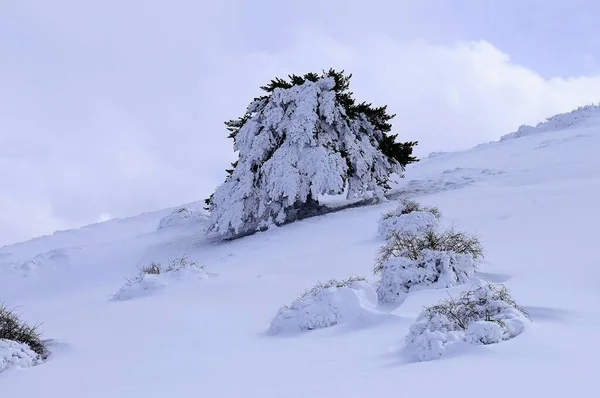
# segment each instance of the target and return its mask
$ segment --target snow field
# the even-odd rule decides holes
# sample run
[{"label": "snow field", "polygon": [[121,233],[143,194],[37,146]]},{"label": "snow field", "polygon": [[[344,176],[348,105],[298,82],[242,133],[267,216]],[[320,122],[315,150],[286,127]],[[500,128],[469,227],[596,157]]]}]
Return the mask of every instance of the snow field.
[{"label": "snow field", "polygon": [[[531,322],[517,312],[504,324],[475,317],[464,330],[438,316],[439,328],[422,316],[423,310],[473,288],[473,282],[448,288],[412,290],[399,306],[378,304],[375,310],[386,314],[385,322],[367,323],[367,327],[351,327],[361,322],[344,323],[278,338],[264,335],[278,309],[316,281],[370,273],[381,243],[377,223],[382,212],[394,210],[395,203],[353,209],[299,222],[227,243],[212,244],[191,228],[176,226],[156,232],[157,225],[171,210],[108,222],[0,248],[0,262],[22,263],[40,254],[73,246],[81,249],[69,254],[69,262],[40,266],[26,277],[2,268],[0,278],[0,299],[24,314],[33,324],[43,322],[43,336],[64,342],[64,349],[53,349],[49,360],[37,366],[0,373],[0,396],[31,398],[57,396],[68,398],[195,396],[199,394],[239,397],[356,397],[397,394],[454,397],[483,394],[486,398],[543,396],[547,397],[586,396],[596,388],[600,307],[600,274],[596,259],[597,198],[600,192],[600,162],[596,153],[600,142],[597,117],[590,117],[582,124],[485,145],[465,152],[444,154],[410,166],[394,191],[408,192],[421,203],[438,206],[444,215],[438,228],[453,224],[480,237],[487,254],[472,278],[509,286],[512,298],[531,316]],[[170,283],[162,294],[116,303],[107,301],[107,295],[117,290],[125,278],[136,274],[135,265],[177,258],[183,252],[221,277],[197,283]],[[409,335],[422,342],[441,342],[442,354],[435,360],[418,361],[418,346],[406,341]],[[499,306],[507,320],[511,308]],[[424,338],[429,332],[440,339]]]}]

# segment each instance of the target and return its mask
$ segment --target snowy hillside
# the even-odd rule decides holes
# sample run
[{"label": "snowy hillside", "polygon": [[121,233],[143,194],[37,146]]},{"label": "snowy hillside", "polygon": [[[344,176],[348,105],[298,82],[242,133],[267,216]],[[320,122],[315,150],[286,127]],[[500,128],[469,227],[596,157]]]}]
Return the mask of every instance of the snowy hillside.
[{"label": "snowy hillside", "polygon": [[[600,334],[600,269],[596,252],[597,201],[600,196],[600,111],[594,106],[571,113],[571,118],[586,122],[560,122],[565,116],[502,140],[462,152],[440,154],[409,166],[394,193],[395,199],[407,195],[424,205],[436,206],[444,216],[438,222],[479,236],[486,256],[467,282],[454,287],[411,291],[396,304],[379,304],[372,284],[380,278],[372,274],[378,250],[385,242],[378,231],[381,214],[397,208],[397,201],[315,217],[230,242],[208,242],[201,231],[206,219],[200,203],[95,225],[0,248],[0,301],[18,310],[29,323],[42,323],[43,336],[49,339],[50,357],[40,365],[24,368],[13,366],[0,373],[0,397],[227,397],[336,397],[393,396],[426,397],[586,396],[595,389],[595,362],[600,355],[596,340]],[[420,362],[404,352],[408,334],[423,308],[460,293],[483,281],[504,284],[531,318],[516,337],[490,345],[461,344],[438,359]],[[300,321],[289,316],[317,296],[323,307],[310,307],[318,316]],[[341,281],[353,276],[364,276],[344,284],[330,284],[299,296],[318,282]],[[162,264],[160,273],[140,275],[138,269],[154,262]],[[184,257],[195,266],[182,266],[178,259]],[[328,309],[333,305],[341,306],[333,315]],[[302,332],[273,333],[296,328]]]}]

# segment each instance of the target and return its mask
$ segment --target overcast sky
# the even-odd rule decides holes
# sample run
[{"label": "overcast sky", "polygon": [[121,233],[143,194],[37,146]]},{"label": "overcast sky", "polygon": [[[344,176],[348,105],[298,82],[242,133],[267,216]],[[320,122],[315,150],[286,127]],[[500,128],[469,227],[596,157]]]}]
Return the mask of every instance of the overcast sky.
[{"label": "overcast sky", "polygon": [[548,116],[600,100],[600,46],[598,22],[600,3],[594,0],[410,0],[369,1],[193,0],[0,0],[0,245],[113,217],[123,217],[206,198],[225,177],[225,169],[235,157],[223,121],[240,116],[251,99],[260,94],[259,87],[274,77],[338,67],[354,74],[351,88],[358,99],[388,106],[396,115],[394,129],[402,140],[420,140],[417,154],[464,149],[495,139],[525,123],[534,124]]}]

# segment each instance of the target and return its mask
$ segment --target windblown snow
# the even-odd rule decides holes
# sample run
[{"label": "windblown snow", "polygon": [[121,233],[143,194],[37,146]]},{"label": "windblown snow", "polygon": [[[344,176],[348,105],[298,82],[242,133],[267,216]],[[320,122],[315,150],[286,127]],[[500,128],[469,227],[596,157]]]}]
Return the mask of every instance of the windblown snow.
[{"label": "windblown snow", "polygon": [[[217,243],[207,240],[202,230],[207,221],[201,202],[126,219],[113,220],[0,248],[0,301],[17,310],[31,325],[40,323],[44,338],[49,339],[50,356],[40,364],[26,347],[0,340],[0,397],[38,398],[175,397],[361,397],[368,396],[493,397],[554,397],[594,395],[600,347],[594,343],[600,335],[600,269],[596,252],[600,179],[600,109],[592,106],[552,118],[545,124],[518,130],[522,132],[467,151],[437,154],[409,167],[386,203],[336,212],[283,226],[233,241]],[[442,218],[424,220],[442,229],[454,226],[479,237],[485,249],[484,260],[469,272],[432,288],[402,288],[402,301],[381,303],[375,294],[382,277],[372,273],[378,249],[386,242],[379,224],[382,214],[398,209],[398,199],[407,197],[440,210]],[[424,309],[487,283],[504,285],[529,318],[480,291],[492,307],[476,307],[479,315],[460,327],[449,318],[429,316]],[[111,299],[152,262],[164,264],[184,256],[202,267],[189,272],[149,276],[161,287],[151,294],[128,291],[127,300]],[[333,279],[343,281],[354,275],[366,278],[346,285],[326,284]],[[453,263],[449,257],[438,262],[432,252],[430,266]]]}]

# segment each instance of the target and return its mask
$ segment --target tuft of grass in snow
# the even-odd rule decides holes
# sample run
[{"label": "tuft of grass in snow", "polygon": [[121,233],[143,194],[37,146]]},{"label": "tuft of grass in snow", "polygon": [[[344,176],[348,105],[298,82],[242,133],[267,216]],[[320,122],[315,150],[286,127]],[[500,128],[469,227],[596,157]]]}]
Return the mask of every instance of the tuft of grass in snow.
[{"label": "tuft of grass in snow", "polygon": [[138,278],[147,275],[160,275],[166,273],[180,270],[186,268],[191,268],[204,269],[204,265],[200,265],[193,261],[188,259],[184,254],[183,256],[169,261],[167,267],[163,267],[161,263],[156,262],[152,262],[148,265],[143,267],[138,267],[139,273]]},{"label": "tuft of grass in snow", "polygon": [[429,229],[423,233],[416,233],[408,231],[399,233],[393,233],[384,246],[380,248],[374,269],[375,274],[380,273],[384,266],[391,258],[398,257],[405,257],[411,260],[418,260],[424,250],[431,250],[441,252],[452,252],[458,254],[470,254],[475,261],[483,257],[483,248],[478,238],[467,234],[463,232],[458,232],[451,228],[443,232],[438,232],[433,229]]},{"label": "tuft of grass in snow", "polygon": [[152,262],[148,265],[143,267],[139,267],[139,273],[141,274],[154,275],[158,275],[162,273],[163,271],[162,266],[160,263]]},{"label": "tuft of grass in snow", "polygon": [[138,274],[134,277],[130,279],[126,279],[126,283],[112,296],[112,300],[121,301],[148,295],[165,288],[171,281],[179,280],[189,277],[203,278],[211,275],[206,271],[204,265],[200,265],[189,259],[184,254],[184,256],[170,260],[166,267],[157,262],[152,262],[148,265],[143,267],[138,267]]},{"label": "tuft of grass in snow", "polygon": [[41,336],[38,330],[39,325],[30,325],[23,321],[17,313],[3,304],[0,304],[0,340],[9,340],[25,344],[33,351],[43,359],[47,358],[49,354],[46,344],[42,341]]},{"label": "tuft of grass in snow", "polygon": [[169,263],[165,270],[167,272],[178,271],[178,270],[191,267],[200,269],[204,269],[204,265],[200,265],[193,261],[188,259],[186,255],[169,261]]}]

